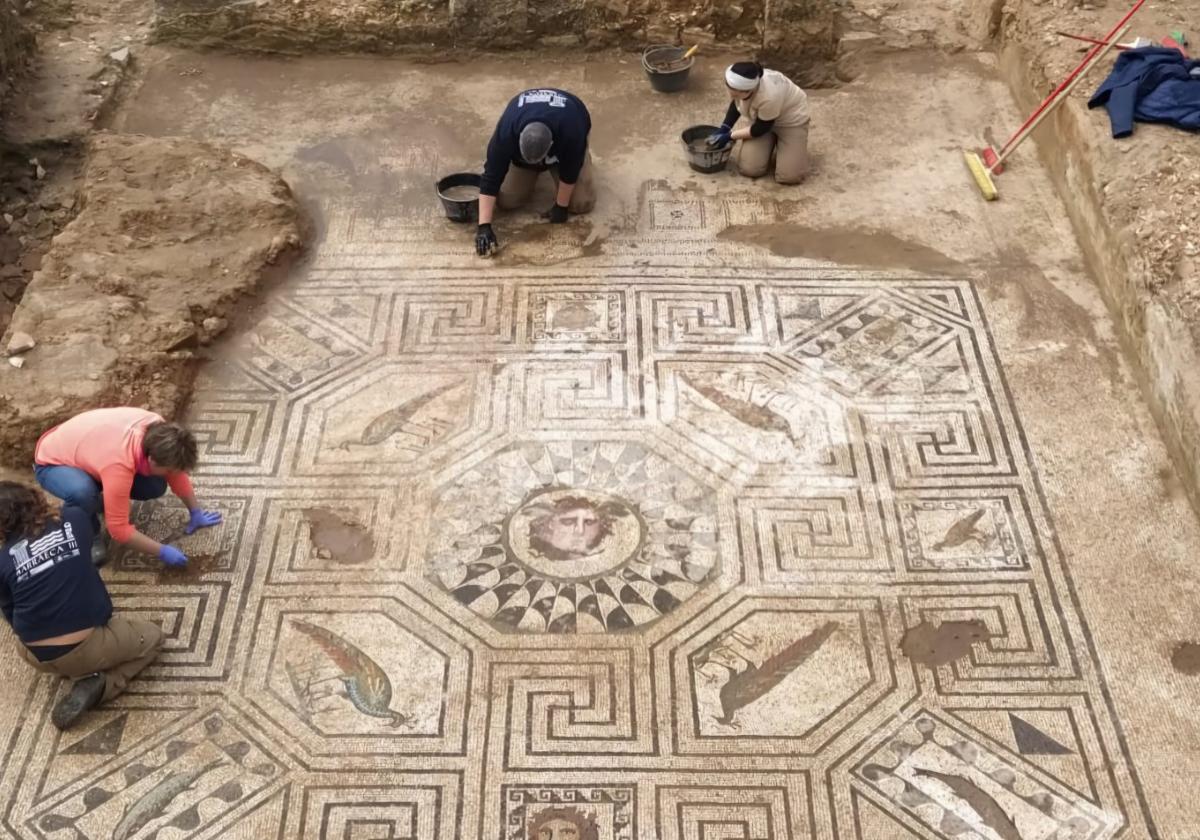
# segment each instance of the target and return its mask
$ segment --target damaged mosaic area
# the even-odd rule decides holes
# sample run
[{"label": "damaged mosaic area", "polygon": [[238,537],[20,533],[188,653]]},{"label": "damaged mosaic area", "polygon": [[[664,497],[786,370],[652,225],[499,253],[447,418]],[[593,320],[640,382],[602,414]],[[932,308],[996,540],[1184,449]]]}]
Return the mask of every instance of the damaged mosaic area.
[{"label": "damaged mosaic area", "polygon": [[[1144,810],[979,299],[970,281],[789,265],[707,239],[743,206],[649,192],[636,236],[610,241],[605,256],[540,265],[501,260],[482,271],[455,235],[420,218],[371,221],[332,207],[330,233],[307,273],[269,301],[226,355],[207,366],[189,417],[203,444],[197,485],[227,524],[179,541],[193,563],[182,573],[124,554],[105,572],[119,609],[162,623],[169,637],[164,654],[117,702],[88,716],[78,730],[57,734],[47,720],[59,686],[42,677],[25,698],[24,725],[9,738],[3,773],[6,827],[20,837],[81,840],[186,837],[459,838],[641,840],[939,837],[948,840],[1098,840],[1146,833]],[[139,524],[159,538],[180,528],[181,511],[166,502],[140,508]]]}]

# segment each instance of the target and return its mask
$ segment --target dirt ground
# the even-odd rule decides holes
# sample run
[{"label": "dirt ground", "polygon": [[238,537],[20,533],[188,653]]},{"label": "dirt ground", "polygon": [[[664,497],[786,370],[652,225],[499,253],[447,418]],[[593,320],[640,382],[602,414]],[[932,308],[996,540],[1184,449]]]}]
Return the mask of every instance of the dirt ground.
[{"label": "dirt ground", "polygon": [[10,88],[24,68],[33,47],[33,36],[15,4],[5,3],[0,6],[0,114],[3,114],[4,101]]},{"label": "dirt ground", "polygon": [[20,20],[31,41],[15,81],[18,93],[0,104],[0,294],[0,328],[6,328],[19,301],[55,237],[75,215],[88,135],[103,122],[107,109],[118,95],[136,45],[144,40],[151,11],[148,3],[117,0],[100,4],[77,4],[53,1],[28,4]]},{"label": "dirt ground", "polygon": [[300,216],[287,186],[255,162],[201,143],[95,133],[116,101],[146,34],[150,10],[148,4],[120,0],[100,5],[47,3],[31,9],[26,21],[38,34],[38,50],[23,75],[20,93],[9,102],[0,131],[0,317],[8,347],[24,346],[0,372],[0,412],[5,418],[0,455],[9,466],[27,463],[39,430],[91,405],[136,402],[171,416],[187,399],[195,366],[194,351],[223,332],[240,296],[256,289],[278,257],[297,253],[302,234]]},{"label": "dirt ground", "polygon": [[[1179,305],[1195,336],[1200,338],[1200,273],[1196,259],[1200,256],[1200,174],[1191,163],[1196,153],[1196,136],[1171,127],[1138,124],[1134,137],[1115,141],[1107,134],[1108,118],[1103,108],[1093,112],[1089,126],[1101,139],[1097,144],[1104,155],[1098,164],[1104,208],[1120,234],[1133,236],[1147,265],[1145,294],[1170,298]],[[1035,3],[1028,0],[1005,12],[1003,37],[1023,44],[1036,58],[1034,71],[1048,80],[1062,79],[1080,61],[1088,46],[1054,34],[1061,31],[1101,38],[1126,10],[1121,3]],[[1126,43],[1141,35],[1157,42],[1174,31],[1182,31],[1197,41],[1189,50],[1194,58],[1200,45],[1200,2],[1148,3],[1133,19]],[[1097,70],[1074,96],[1076,101],[1088,99],[1104,78],[1105,70]]]},{"label": "dirt ground", "polygon": [[[1065,105],[1035,132],[1038,155],[1063,196],[1087,262],[1117,320],[1126,350],[1137,362],[1143,387],[1195,504],[1200,506],[1200,352],[1200,316],[1196,304],[1198,243],[1194,232],[1200,219],[1200,178],[1189,163],[1194,154],[1195,136],[1171,127],[1140,124],[1131,138],[1112,140],[1105,110],[1087,110],[1086,103],[1113,62],[1109,60],[1078,86]],[[922,3],[894,0],[885,3],[851,2],[845,20],[891,49],[923,45],[949,50],[996,49],[1002,74],[1027,114],[1080,60],[1089,46],[1059,33],[1101,38],[1133,4],[1019,0],[1001,3]],[[1141,36],[1156,42],[1176,30],[1194,38],[1200,3],[1187,0],[1174,3],[1145,3],[1136,14],[1125,40]],[[1016,126],[998,126],[978,139],[1001,143]],[[873,43],[866,35],[850,43]],[[842,61],[853,69],[853,55]]]},{"label": "dirt ground", "polygon": [[[1087,126],[1102,138],[1095,149],[1104,156],[1097,162],[1105,210],[1119,232],[1131,234],[1149,264],[1145,292],[1150,295],[1166,295],[1179,302],[1194,329],[1200,329],[1200,314],[1196,302],[1200,287],[1196,264],[1200,246],[1195,232],[1200,228],[1200,175],[1186,163],[1195,153],[1195,137],[1176,128],[1139,124],[1133,137],[1121,140],[1103,139],[1109,122],[1103,108],[1095,111]],[[878,32],[885,47],[903,49],[919,45],[955,51],[979,47],[981,33],[990,31],[996,42],[1018,46],[1030,65],[1025,79],[1038,87],[1030,95],[1048,94],[1082,59],[1091,46],[1058,33],[1102,38],[1133,3],[1071,0],[1013,0],[972,9],[970,4],[891,0],[879,3],[851,0],[845,20],[856,26]],[[1178,30],[1200,42],[1200,2],[1149,2],[1134,16],[1124,42],[1143,36],[1155,42]],[[1088,100],[1113,64],[1110,58],[1078,87],[1071,98],[1076,102]],[[1018,127],[996,124],[991,142],[1002,141]],[[1052,139],[1054,128],[1049,124],[1037,134],[1044,140]]]}]

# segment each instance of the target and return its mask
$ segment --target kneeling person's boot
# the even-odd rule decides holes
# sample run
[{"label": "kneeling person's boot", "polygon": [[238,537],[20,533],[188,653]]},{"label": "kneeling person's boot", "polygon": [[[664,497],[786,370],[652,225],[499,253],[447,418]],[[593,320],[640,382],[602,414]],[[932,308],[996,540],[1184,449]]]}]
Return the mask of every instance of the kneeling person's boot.
[{"label": "kneeling person's boot", "polygon": [[96,673],[75,681],[66,696],[55,705],[51,717],[53,725],[60,730],[65,730],[75,724],[84,713],[98,705],[104,694],[106,682],[103,674]]},{"label": "kneeling person's boot", "polygon": [[100,526],[97,530],[91,548],[91,562],[96,568],[100,568],[107,564],[109,558],[108,554],[109,544],[109,535],[102,519]]}]

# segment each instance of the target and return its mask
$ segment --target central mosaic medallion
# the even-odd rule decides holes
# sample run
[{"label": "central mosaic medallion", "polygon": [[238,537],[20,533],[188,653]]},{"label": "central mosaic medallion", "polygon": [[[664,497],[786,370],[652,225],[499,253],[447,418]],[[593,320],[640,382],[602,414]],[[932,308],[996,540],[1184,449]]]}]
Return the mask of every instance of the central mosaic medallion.
[{"label": "central mosaic medallion", "polygon": [[435,506],[427,561],[443,587],[457,600],[498,628],[509,632],[596,633],[624,630],[648,623],[675,609],[707,580],[718,565],[715,493],[682,469],[638,443],[623,441],[553,441],[513,444],[472,467],[443,489]]},{"label": "central mosaic medallion", "polygon": [[531,573],[558,580],[585,581],[616,569],[637,555],[644,541],[644,523],[634,504],[587,488],[553,488],[536,492],[509,517],[506,533],[510,555],[526,566]]}]

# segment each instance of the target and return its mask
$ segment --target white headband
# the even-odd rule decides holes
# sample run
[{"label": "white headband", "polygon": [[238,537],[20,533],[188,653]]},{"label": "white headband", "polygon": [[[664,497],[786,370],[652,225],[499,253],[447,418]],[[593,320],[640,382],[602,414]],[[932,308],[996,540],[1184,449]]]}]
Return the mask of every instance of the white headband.
[{"label": "white headband", "polygon": [[755,89],[759,83],[759,79],[749,79],[734,72],[731,65],[725,72],[726,83],[729,88],[740,91],[750,91]]}]

